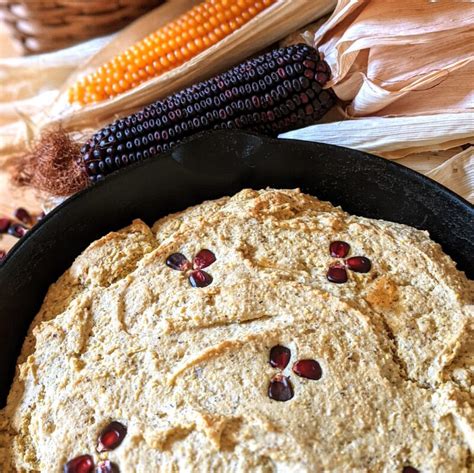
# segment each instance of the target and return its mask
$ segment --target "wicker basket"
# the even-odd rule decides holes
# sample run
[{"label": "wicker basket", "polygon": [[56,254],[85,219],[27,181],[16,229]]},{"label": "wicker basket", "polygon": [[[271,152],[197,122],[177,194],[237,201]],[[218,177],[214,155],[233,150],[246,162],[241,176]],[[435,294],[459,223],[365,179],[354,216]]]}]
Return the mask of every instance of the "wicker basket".
[{"label": "wicker basket", "polygon": [[91,38],[108,34],[118,30],[141,15],[161,4],[165,0],[16,0],[0,0],[0,20],[4,20],[10,27],[13,37],[21,46],[24,54],[32,54],[60,49]]}]

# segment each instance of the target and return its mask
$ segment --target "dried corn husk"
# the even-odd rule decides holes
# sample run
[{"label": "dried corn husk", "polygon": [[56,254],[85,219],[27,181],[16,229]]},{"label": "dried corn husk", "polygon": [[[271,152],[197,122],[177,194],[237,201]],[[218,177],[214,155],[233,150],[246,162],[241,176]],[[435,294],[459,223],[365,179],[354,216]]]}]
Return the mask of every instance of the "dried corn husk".
[{"label": "dried corn husk", "polygon": [[467,2],[429,2],[425,0],[340,0],[331,17],[315,34],[314,42],[324,54],[333,71],[332,84],[336,93],[344,101],[350,101],[345,110],[349,116],[387,116],[472,111],[474,106],[474,91],[472,79],[474,75],[474,58],[472,46],[474,42],[474,8]]},{"label": "dried corn husk", "polygon": [[426,151],[445,150],[465,144],[474,139],[474,112],[463,113],[428,115],[412,117],[374,117],[320,124],[282,134],[279,138],[287,138],[326,143],[362,150],[391,159],[397,159],[415,153],[420,153]]},{"label": "dried corn husk", "polygon": [[474,187],[474,176],[471,171],[474,161],[472,154],[457,155],[460,146],[474,142],[474,8],[466,2],[430,2],[423,0],[339,0],[337,7],[327,21],[315,23],[288,38],[285,42],[311,41],[321,49],[333,72],[331,83],[336,93],[345,103],[334,121],[286,133],[281,137],[329,143],[364,150],[402,163],[426,174],[471,199]]},{"label": "dried corn husk", "polygon": [[457,154],[448,160],[431,170],[426,175],[447,187],[456,193],[465,197],[470,202],[474,204],[474,188],[472,184],[474,181],[474,145]]},{"label": "dried corn husk", "polygon": [[[83,62],[102,49],[110,41],[110,37],[98,39],[58,52],[35,56],[12,58],[0,60],[0,126],[18,120],[19,114],[26,113],[31,117],[37,114],[46,108],[50,107],[58,95],[58,91],[64,84],[67,79],[76,68],[78,63]],[[5,38],[0,37],[0,42]]]},{"label": "dried corn husk", "polygon": [[[22,153],[34,137],[39,134],[41,122],[47,121],[48,114],[44,113],[58,97],[59,91],[73,71],[77,68],[77,64],[85,61],[100,50],[110,41],[111,37],[106,37],[87,42],[77,46],[56,52],[35,56],[0,59],[0,168],[2,160],[17,152]],[[4,37],[0,36],[0,41],[7,41]]]}]

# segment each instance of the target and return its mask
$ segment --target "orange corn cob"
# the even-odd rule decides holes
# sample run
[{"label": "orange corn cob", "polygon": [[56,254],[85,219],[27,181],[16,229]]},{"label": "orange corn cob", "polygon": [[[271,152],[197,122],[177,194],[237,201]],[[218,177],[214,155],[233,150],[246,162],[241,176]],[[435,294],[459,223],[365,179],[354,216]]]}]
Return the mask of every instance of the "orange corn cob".
[{"label": "orange corn cob", "polygon": [[148,80],[177,67],[207,49],[245,24],[277,0],[205,0],[175,20],[149,35],[76,83],[69,91],[69,101],[84,104],[101,101],[129,90]]}]

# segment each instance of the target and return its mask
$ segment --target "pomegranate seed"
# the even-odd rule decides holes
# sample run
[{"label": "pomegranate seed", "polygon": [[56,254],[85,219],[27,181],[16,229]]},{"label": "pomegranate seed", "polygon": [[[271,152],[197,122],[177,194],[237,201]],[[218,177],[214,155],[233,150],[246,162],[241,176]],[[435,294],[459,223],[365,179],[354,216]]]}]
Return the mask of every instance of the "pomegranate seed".
[{"label": "pomegranate seed", "polygon": [[290,400],[294,395],[293,388],[290,381],[286,376],[280,374],[276,374],[270,382],[268,390],[268,395],[271,399],[284,402]]},{"label": "pomegranate seed", "polygon": [[0,234],[3,233],[7,233],[8,230],[11,224],[11,220],[5,217],[6,218],[0,218]]},{"label": "pomegranate seed", "polygon": [[19,238],[23,237],[26,233],[28,229],[24,226],[21,224],[14,224],[10,226],[7,233],[17,238]]},{"label": "pomegranate seed", "polygon": [[64,473],[92,473],[94,469],[94,463],[93,458],[89,455],[81,455],[69,461],[64,467]]},{"label": "pomegranate seed", "polygon": [[114,421],[109,424],[101,431],[98,442],[97,446],[97,450],[99,453],[112,450],[116,448],[121,444],[125,437],[127,432],[126,426],[116,421]]},{"label": "pomegranate seed", "polygon": [[336,265],[332,265],[328,270],[327,274],[327,278],[330,282],[339,283],[344,283],[348,280],[346,269],[342,266],[338,264]]},{"label": "pomegranate seed", "polygon": [[300,360],[296,362],[293,366],[293,372],[299,376],[302,377],[314,380],[319,380],[322,375],[322,370],[320,365],[317,361],[310,359],[303,359],[305,360]]},{"label": "pomegranate seed", "polygon": [[190,263],[184,255],[180,253],[174,253],[168,257],[166,261],[166,265],[172,269],[180,271],[184,271],[190,268]]},{"label": "pomegranate seed", "polygon": [[347,258],[346,263],[347,266],[350,270],[361,273],[366,273],[370,271],[371,267],[371,262],[368,258],[361,256],[357,256],[355,257]]},{"label": "pomegranate seed", "polygon": [[419,473],[419,470],[413,467],[409,466],[405,466],[402,471],[402,473]]},{"label": "pomegranate seed", "polygon": [[350,245],[348,243],[341,241],[333,241],[330,245],[330,254],[332,257],[341,258],[345,258],[348,254],[350,249]]},{"label": "pomegranate seed", "polygon": [[108,460],[106,460],[101,462],[97,465],[96,472],[97,473],[119,473],[119,469],[117,465]]},{"label": "pomegranate seed", "polygon": [[0,263],[2,263],[5,258],[6,260],[6,256],[7,254],[5,250],[1,250],[0,248]]},{"label": "pomegranate seed", "polygon": [[275,345],[277,346],[272,347],[270,351],[270,356],[269,361],[271,366],[276,368],[283,369],[288,365],[291,355],[291,350],[286,347],[279,345]]},{"label": "pomegranate seed", "polygon": [[200,270],[194,270],[189,277],[189,281],[192,286],[195,287],[202,288],[207,286],[211,284],[213,280],[212,276],[204,271]]},{"label": "pomegranate seed", "polygon": [[32,218],[29,212],[25,209],[21,207],[17,209],[16,209],[14,213],[15,218],[24,223],[28,225],[32,224]]},{"label": "pomegranate seed", "polygon": [[214,253],[209,250],[205,249],[201,250],[200,250],[194,258],[193,263],[193,268],[196,269],[202,269],[207,267],[214,263],[216,260]]}]

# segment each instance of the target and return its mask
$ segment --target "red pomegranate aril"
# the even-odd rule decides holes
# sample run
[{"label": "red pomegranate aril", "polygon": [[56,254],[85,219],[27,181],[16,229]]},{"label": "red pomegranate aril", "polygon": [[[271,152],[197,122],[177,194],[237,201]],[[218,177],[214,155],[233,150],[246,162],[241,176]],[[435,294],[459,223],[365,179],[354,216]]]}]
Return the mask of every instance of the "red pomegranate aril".
[{"label": "red pomegranate aril", "polygon": [[93,473],[94,469],[94,462],[92,456],[88,455],[81,455],[71,460],[65,465],[63,469],[64,473]]},{"label": "red pomegranate aril", "polygon": [[5,250],[1,250],[0,248],[0,263],[2,263],[5,258],[6,260],[6,256],[7,254]]},{"label": "red pomegranate aril", "polygon": [[322,370],[320,364],[316,360],[310,359],[304,359],[296,362],[293,366],[293,372],[299,376],[302,377],[313,380],[319,380],[322,375]]},{"label": "red pomegranate aril", "polygon": [[190,262],[187,259],[183,254],[179,253],[174,253],[169,256],[166,261],[166,265],[172,269],[180,271],[184,271],[190,268],[191,266]]},{"label": "red pomegranate aril", "polygon": [[24,223],[28,225],[32,224],[32,218],[30,213],[25,209],[21,207],[15,210],[14,214],[15,218]]},{"label": "red pomegranate aril", "polygon": [[343,241],[333,241],[330,245],[330,254],[332,257],[339,258],[345,258],[348,254],[350,249],[350,245],[347,243]]},{"label": "red pomegranate aril", "polygon": [[207,267],[214,263],[216,260],[214,253],[209,250],[205,249],[203,249],[198,252],[194,258],[193,263],[193,268],[196,269],[202,269]]},{"label": "red pomegranate aril", "polygon": [[351,270],[355,272],[364,273],[366,273],[370,271],[371,267],[371,262],[368,258],[361,256],[356,256],[354,257],[348,258],[346,261],[346,266]]},{"label": "red pomegranate aril", "polygon": [[270,355],[269,360],[271,366],[277,368],[282,369],[286,368],[290,360],[291,354],[291,350],[286,347],[279,345],[275,345],[277,346],[272,347],[270,351]]},{"label": "red pomegranate aril", "polygon": [[112,450],[116,448],[121,444],[125,437],[127,432],[127,428],[119,422],[113,421],[104,428],[100,433],[97,446],[98,453]]},{"label": "red pomegranate aril", "polygon": [[211,284],[213,280],[212,276],[204,271],[200,270],[195,270],[190,274],[189,279],[191,286],[198,288],[202,288],[207,286]]},{"label": "red pomegranate aril", "polygon": [[280,374],[276,374],[271,380],[268,388],[268,396],[272,399],[278,401],[284,402],[290,400],[294,395],[293,387],[290,381],[286,376]]},{"label": "red pomegranate aril", "polygon": [[9,227],[8,232],[8,234],[13,236],[17,238],[21,238],[26,234],[28,229],[24,226],[20,224],[13,224]]},{"label": "red pomegranate aril", "polygon": [[346,269],[343,266],[339,265],[333,265],[328,269],[327,274],[327,278],[330,282],[337,283],[346,283],[348,278]]},{"label": "red pomegranate aril", "polygon": [[7,232],[11,224],[11,220],[5,217],[6,218],[0,218],[0,234],[4,233],[8,233]]},{"label": "red pomegranate aril", "polygon": [[413,467],[409,466],[405,466],[402,471],[402,473],[419,473],[419,470]]},{"label": "red pomegranate aril", "polygon": [[106,460],[101,462],[97,465],[96,472],[97,473],[119,473],[119,469],[117,465],[109,460]]}]

